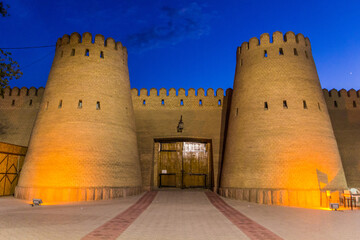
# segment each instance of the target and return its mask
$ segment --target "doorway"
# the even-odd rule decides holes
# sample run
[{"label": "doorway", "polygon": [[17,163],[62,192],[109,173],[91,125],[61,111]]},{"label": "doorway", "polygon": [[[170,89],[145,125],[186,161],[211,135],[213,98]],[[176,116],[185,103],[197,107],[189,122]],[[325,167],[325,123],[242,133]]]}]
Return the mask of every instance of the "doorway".
[{"label": "doorway", "polygon": [[155,142],[158,153],[154,155],[157,156],[156,172],[155,176],[158,181],[156,181],[159,188],[169,187],[174,188],[211,188],[211,142],[187,141],[166,141],[164,142]]}]

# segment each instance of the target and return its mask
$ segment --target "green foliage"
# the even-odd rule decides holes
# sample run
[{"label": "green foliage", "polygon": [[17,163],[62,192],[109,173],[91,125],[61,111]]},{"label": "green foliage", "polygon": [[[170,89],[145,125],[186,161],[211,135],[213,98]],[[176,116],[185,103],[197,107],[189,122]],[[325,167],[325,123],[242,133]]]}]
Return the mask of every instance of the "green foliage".
[{"label": "green foliage", "polygon": [[8,86],[9,81],[13,79],[13,78],[17,79],[21,77],[22,76],[22,72],[20,71],[19,64],[11,58],[11,53],[0,49],[0,96],[3,96],[4,90],[5,87]]},{"label": "green foliage", "polygon": [[[3,96],[5,87],[8,86],[9,81],[13,79],[13,78],[17,79],[21,77],[22,73],[19,68],[19,64],[11,58],[11,53],[0,49],[0,96],[4,97]],[[9,15],[7,11],[9,7],[8,5],[4,5],[4,3],[0,1],[0,14],[4,17]]]}]

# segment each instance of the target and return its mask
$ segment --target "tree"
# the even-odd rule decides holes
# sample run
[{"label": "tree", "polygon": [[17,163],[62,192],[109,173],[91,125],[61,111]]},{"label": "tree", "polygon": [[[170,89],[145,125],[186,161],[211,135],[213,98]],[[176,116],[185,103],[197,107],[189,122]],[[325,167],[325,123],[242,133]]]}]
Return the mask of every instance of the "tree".
[{"label": "tree", "polygon": [[[20,78],[22,76],[22,72],[20,70],[19,64],[11,58],[11,53],[3,50],[4,49],[0,49],[0,96],[4,97],[4,88],[9,85],[9,81],[15,78],[16,79]],[[9,5],[6,5],[2,2],[0,2],[0,14],[4,17],[9,16],[8,11]]]}]

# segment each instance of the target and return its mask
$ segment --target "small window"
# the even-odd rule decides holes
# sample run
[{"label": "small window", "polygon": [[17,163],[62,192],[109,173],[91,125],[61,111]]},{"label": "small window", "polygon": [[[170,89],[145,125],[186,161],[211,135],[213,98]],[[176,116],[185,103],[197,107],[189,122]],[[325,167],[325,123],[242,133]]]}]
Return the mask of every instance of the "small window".
[{"label": "small window", "polygon": [[79,100],[78,104],[78,108],[81,109],[83,105],[82,100]]},{"label": "small window", "polygon": [[164,105],[164,99],[161,100],[161,105]]},{"label": "small window", "polygon": [[288,109],[287,101],[285,100],[283,100],[283,107],[284,109]]},{"label": "small window", "polygon": [[146,105],[146,100],[143,100],[143,105]]},{"label": "small window", "polygon": [[29,89],[27,89],[26,96],[29,96]]},{"label": "small window", "polygon": [[332,94],[330,90],[329,93],[329,97],[332,97]]},{"label": "small window", "polygon": [[15,106],[15,100],[12,100],[12,106]]},{"label": "small window", "polygon": [[267,50],[264,50],[264,57],[268,57],[268,55]]},{"label": "small window", "polygon": [[238,108],[236,108],[235,116],[238,116]]},{"label": "small window", "polygon": [[353,107],[356,108],[357,106],[356,101],[353,101]]},{"label": "small window", "polygon": [[337,108],[338,106],[337,101],[334,101],[334,107]]},{"label": "small window", "polygon": [[102,50],[100,53],[100,58],[104,58],[104,54]]},{"label": "small window", "polygon": [[283,48],[279,48],[279,55],[284,55]]},{"label": "small window", "polygon": [[184,106],[184,103],[182,99],[180,101],[180,106]]},{"label": "small window", "polygon": [[17,97],[18,96],[20,96],[20,89],[18,89]]},{"label": "small window", "polygon": [[318,104],[318,108],[321,112],[321,107],[319,102]]},{"label": "small window", "polygon": [[30,98],[29,106],[33,106],[32,105],[33,100],[31,99]]},{"label": "small window", "polygon": [[308,58],[308,54],[306,50],[305,53],[306,58]]},{"label": "small window", "polygon": [[294,55],[297,56],[298,56],[298,53],[296,48],[294,48]]},{"label": "small window", "polygon": [[264,102],[264,109],[267,110],[268,110],[268,103],[266,102]]},{"label": "small window", "polygon": [[199,105],[202,106],[202,100],[199,100]]},{"label": "small window", "polygon": [[63,51],[61,51],[61,57],[63,57]]},{"label": "small window", "polygon": [[304,99],[303,102],[303,108],[306,109],[308,108],[307,105],[306,101]]},{"label": "small window", "polygon": [[101,102],[97,101],[96,106],[96,110],[100,110],[100,103]]},{"label": "small window", "polygon": [[71,56],[75,56],[75,49],[72,49],[71,54]]},{"label": "small window", "polygon": [[35,96],[38,96],[38,89],[36,89],[35,92]]},{"label": "small window", "polygon": [[59,103],[58,107],[59,109],[62,108],[62,100],[60,100]]},{"label": "small window", "polygon": [[45,110],[47,110],[49,106],[49,102],[47,101],[45,105]]},{"label": "small window", "polygon": [[218,100],[218,106],[221,106],[221,100]]},{"label": "small window", "polygon": [[86,49],[85,54],[85,56],[89,56],[89,49]]}]

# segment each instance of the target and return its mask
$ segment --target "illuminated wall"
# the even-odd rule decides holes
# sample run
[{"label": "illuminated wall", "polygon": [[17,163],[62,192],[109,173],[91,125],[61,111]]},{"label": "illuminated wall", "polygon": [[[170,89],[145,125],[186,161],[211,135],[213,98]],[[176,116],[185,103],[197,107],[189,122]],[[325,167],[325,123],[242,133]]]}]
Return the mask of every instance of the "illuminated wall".
[{"label": "illuminated wall", "polygon": [[272,37],[272,43],[268,34],[261,35],[260,40],[256,38],[250,39],[249,43],[245,42],[238,48],[233,97],[231,107],[221,182],[221,194],[225,196],[243,199],[261,203],[303,206],[318,206],[322,203],[320,190],[326,190],[341,191],[347,187],[340,156],[313,59],[309,39],[300,34],[296,35],[290,31],[284,35],[276,31]]},{"label": "illuminated wall", "polygon": [[116,43],[112,38],[104,39],[103,35],[96,35],[93,43],[91,34],[85,32],[82,37],[77,32],[70,35],[65,35],[57,41],[55,56],[37,118],[33,129],[25,162],[15,194],[16,197],[25,199],[42,198],[44,202],[55,201],[69,201],[107,199],[140,193],[142,190],[140,166],[138,155],[133,108],[131,98],[126,49],[120,42]]}]

